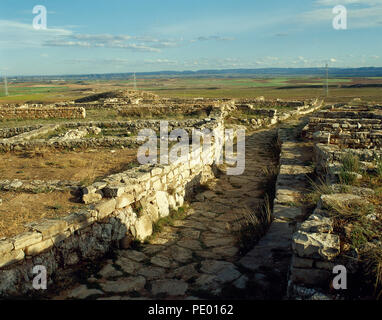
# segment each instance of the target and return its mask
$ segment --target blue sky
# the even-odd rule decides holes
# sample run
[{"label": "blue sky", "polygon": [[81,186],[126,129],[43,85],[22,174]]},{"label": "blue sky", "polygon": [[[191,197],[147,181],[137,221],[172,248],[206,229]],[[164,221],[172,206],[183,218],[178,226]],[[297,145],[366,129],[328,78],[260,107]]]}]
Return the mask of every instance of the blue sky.
[{"label": "blue sky", "polygon": [[[231,0],[208,1],[192,0],[134,0],[74,0],[0,0],[0,71],[10,75],[103,73],[114,72],[142,72],[147,71],[282,67],[311,67],[322,66],[327,60],[332,67],[347,67],[382,66],[382,0]],[[335,30],[331,24],[335,14],[331,11],[335,5],[344,5],[348,11],[348,30]],[[35,30],[31,24],[35,15],[31,12],[35,5],[44,5],[47,9],[47,30]]]}]

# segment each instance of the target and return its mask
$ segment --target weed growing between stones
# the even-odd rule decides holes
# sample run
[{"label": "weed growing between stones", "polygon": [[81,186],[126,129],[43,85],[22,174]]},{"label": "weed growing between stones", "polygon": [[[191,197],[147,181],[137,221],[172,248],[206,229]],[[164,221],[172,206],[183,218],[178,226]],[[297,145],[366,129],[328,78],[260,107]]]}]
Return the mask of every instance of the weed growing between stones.
[{"label": "weed growing between stones", "polygon": [[329,204],[328,213],[334,220],[334,233],[339,235],[341,239],[341,252],[344,257],[353,259],[359,265],[359,270],[353,280],[353,285],[358,288],[351,294],[353,299],[356,295],[365,296],[374,296],[374,298],[380,299],[382,294],[381,270],[382,266],[382,257],[381,234],[382,233],[381,206],[382,200],[380,195],[371,195],[360,201],[353,201],[349,203],[341,201],[335,201]]},{"label": "weed growing between stones", "polygon": [[[266,178],[264,181],[259,187],[264,192],[263,203],[255,208],[247,208],[244,213],[244,219],[240,221],[235,222],[239,224],[238,233],[239,253],[244,255],[254,247],[257,243],[266,233],[272,221],[273,201],[275,197],[275,188],[278,172],[279,174],[279,165],[269,165],[261,168],[261,172]],[[281,144],[276,134],[269,144],[270,154],[274,163],[278,163],[281,150]]]},{"label": "weed growing between stones", "polygon": [[239,252],[242,255],[244,255],[254,247],[260,239],[264,236],[268,229],[272,221],[271,213],[272,213],[270,201],[268,195],[266,195],[263,204],[257,208],[253,210],[247,209],[244,215],[244,222],[237,222],[241,224],[241,227],[238,232]]},{"label": "weed growing between stones", "polygon": [[361,171],[361,167],[359,159],[357,156],[350,153],[347,153],[342,157],[341,162],[341,168],[339,174],[339,179],[341,184],[350,185],[355,185],[357,181],[357,177],[358,175]]},{"label": "weed growing between stones", "polygon": [[[274,199],[275,195],[275,185],[277,178],[278,173],[279,171],[279,167],[273,166],[262,167],[262,174],[268,178],[262,183],[261,188],[264,192],[264,200],[267,196],[268,198],[269,199]],[[273,209],[272,206],[271,209]]]},{"label": "weed growing between stones", "polygon": [[360,172],[360,166],[361,168],[359,159],[357,156],[350,153],[348,153],[344,155],[341,160],[342,166],[345,171],[354,172]]},{"label": "weed growing between stones", "polygon": [[378,178],[382,179],[382,158],[380,157],[378,157],[375,162],[376,173],[378,177]]},{"label": "weed growing between stones", "polygon": [[308,192],[305,196],[304,201],[310,206],[316,207],[314,206],[316,206],[319,199],[320,199],[321,195],[329,194],[333,194],[334,193],[332,188],[331,188],[329,184],[325,183],[321,178],[318,178],[318,182],[315,182],[314,180],[309,177],[307,177],[308,180],[310,184],[310,192]]},{"label": "weed growing between stones", "polygon": [[153,224],[153,231],[152,235],[145,240],[145,243],[150,243],[150,239],[151,241],[158,233],[162,232],[164,227],[167,226],[173,226],[173,225],[176,220],[181,220],[185,219],[187,215],[186,214],[188,207],[187,203],[184,206],[180,207],[176,210],[171,210],[169,216],[162,218],[160,218],[157,222]]},{"label": "weed growing between stones", "polygon": [[374,284],[374,295],[378,301],[382,296],[382,247],[380,243],[378,246],[368,248],[368,249],[363,252],[364,267],[366,274],[375,279]]}]

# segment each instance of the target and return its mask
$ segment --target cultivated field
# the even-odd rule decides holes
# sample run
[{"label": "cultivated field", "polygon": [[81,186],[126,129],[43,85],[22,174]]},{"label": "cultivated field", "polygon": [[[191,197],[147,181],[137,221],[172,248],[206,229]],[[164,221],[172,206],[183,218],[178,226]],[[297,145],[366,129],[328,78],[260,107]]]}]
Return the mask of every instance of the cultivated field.
[{"label": "cultivated field", "polygon": [[[258,96],[263,96],[267,98],[296,99],[306,99],[324,96],[324,79],[315,77],[276,77],[272,78],[169,78],[137,79],[137,89],[150,91],[163,97],[194,98],[200,97],[211,98],[252,98]],[[4,98],[4,91],[0,92],[0,103],[25,102],[53,102],[73,100],[95,93],[120,89],[133,89],[133,80],[87,81],[63,81],[48,81],[39,83],[13,82],[9,88],[10,96]],[[382,80],[379,76],[370,78],[329,78],[329,88],[330,92],[327,102],[348,101],[353,98],[359,97],[366,101],[381,101]]]}]

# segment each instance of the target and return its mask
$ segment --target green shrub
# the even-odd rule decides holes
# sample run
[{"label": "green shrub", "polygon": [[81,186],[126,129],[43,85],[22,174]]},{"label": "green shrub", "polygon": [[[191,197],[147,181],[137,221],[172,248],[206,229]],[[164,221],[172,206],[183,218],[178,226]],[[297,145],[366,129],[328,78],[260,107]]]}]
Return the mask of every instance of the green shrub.
[{"label": "green shrub", "polygon": [[342,157],[341,161],[343,170],[348,172],[352,172],[359,173],[361,168],[360,163],[358,156],[354,155],[353,154],[349,152]]},{"label": "green shrub", "polygon": [[376,164],[376,172],[379,178],[382,178],[382,159],[380,156],[378,159],[377,157]]},{"label": "green shrub", "polygon": [[340,184],[349,185],[353,185],[356,183],[357,179],[357,177],[355,173],[344,170],[344,168],[341,168],[339,175]]}]

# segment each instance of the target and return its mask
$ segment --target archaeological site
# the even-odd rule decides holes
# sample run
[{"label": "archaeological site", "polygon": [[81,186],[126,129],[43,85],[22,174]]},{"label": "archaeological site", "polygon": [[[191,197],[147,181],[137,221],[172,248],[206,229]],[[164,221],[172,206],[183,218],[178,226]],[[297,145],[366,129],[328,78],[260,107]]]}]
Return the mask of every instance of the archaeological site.
[{"label": "archaeological site", "polygon": [[[232,299],[255,300],[329,300],[370,299],[381,294],[382,250],[380,235],[382,228],[382,106],[352,98],[346,103],[331,103],[321,99],[296,100],[255,98],[249,99],[181,98],[165,98],[149,92],[133,90],[115,90],[90,95],[71,101],[56,103],[27,104],[7,103],[0,106],[0,172],[0,297],[5,299],[22,298],[66,300],[141,300],[152,299],[167,300]],[[36,290],[36,277],[46,275],[46,290]],[[175,161],[162,162],[163,146],[175,155]],[[144,154],[150,161],[143,163],[137,159],[138,151],[151,146],[155,147]],[[151,134],[147,140],[141,135],[145,132]],[[165,122],[168,132],[160,130]],[[226,142],[231,138],[233,150]],[[197,148],[191,141],[198,140]]]}]

